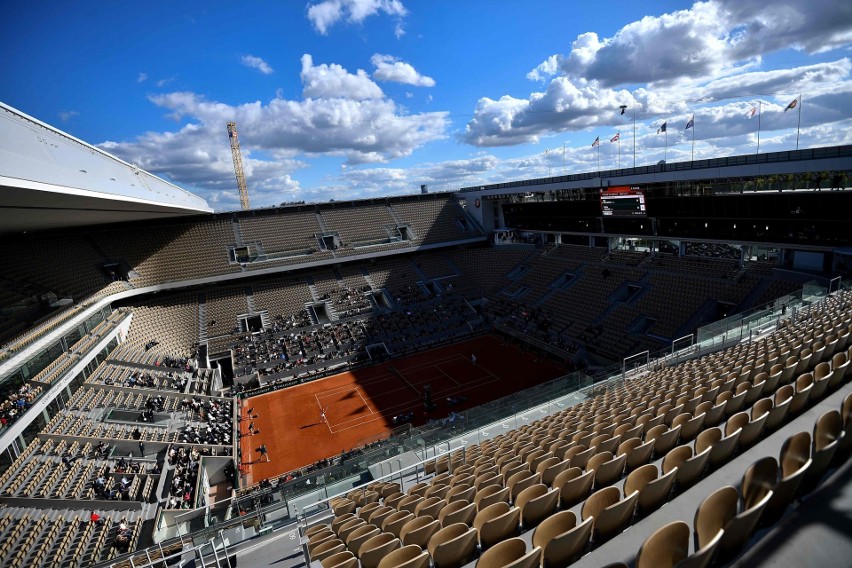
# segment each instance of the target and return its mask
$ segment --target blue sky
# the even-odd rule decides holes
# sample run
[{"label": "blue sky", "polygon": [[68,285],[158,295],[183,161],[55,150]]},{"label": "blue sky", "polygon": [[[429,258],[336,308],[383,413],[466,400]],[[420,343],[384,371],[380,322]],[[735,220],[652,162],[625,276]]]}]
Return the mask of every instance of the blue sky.
[{"label": "blue sky", "polygon": [[[239,208],[225,122],[237,121],[252,206],[267,206],[286,201],[342,199],[417,192],[423,182],[433,190],[597,169],[598,152],[590,145],[599,135],[601,168],[633,165],[633,112],[636,116],[636,165],[691,159],[693,132],[683,128],[695,114],[695,159],[757,151],[757,117],[745,118],[753,107],[761,108],[760,152],[795,148],[798,112],[783,109],[802,94],[800,148],[850,143],[852,120],[852,3],[841,0],[713,0],[701,2],[603,0],[598,2],[533,1],[341,0],[234,2],[88,2],[18,3],[5,7],[0,42],[0,100],[201,195],[218,211]],[[667,136],[655,132],[666,121]],[[620,132],[620,144],[609,140]]]}]

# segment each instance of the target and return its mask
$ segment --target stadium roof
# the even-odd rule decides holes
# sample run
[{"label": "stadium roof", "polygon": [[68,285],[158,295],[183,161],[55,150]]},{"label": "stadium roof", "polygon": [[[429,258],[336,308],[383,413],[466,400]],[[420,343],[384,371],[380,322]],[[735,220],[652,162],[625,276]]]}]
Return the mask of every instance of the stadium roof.
[{"label": "stadium roof", "polygon": [[0,232],[15,232],[209,213],[213,212],[204,199],[0,102]]}]

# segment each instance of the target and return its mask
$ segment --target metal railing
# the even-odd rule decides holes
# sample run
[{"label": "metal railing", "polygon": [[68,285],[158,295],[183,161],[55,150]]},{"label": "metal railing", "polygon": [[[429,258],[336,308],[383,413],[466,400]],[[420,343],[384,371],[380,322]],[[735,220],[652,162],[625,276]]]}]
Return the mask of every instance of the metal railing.
[{"label": "metal railing", "polygon": [[[128,553],[96,566],[111,566],[137,558],[144,563],[132,562],[133,567],[150,566],[143,561],[146,555],[178,543],[191,544],[190,553],[219,537],[223,544],[225,532],[232,549],[251,538],[296,522],[304,514],[326,511],[330,500],[377,480],[417,476],[425,464],[464,446],[466,436],[470,443],[480,443],[482,439],[516,428],[530,421],[561,410],[567,406],[620,387],[651,370],[716,351],[737,342],[747,340],[777,325],[780,320],[801,315],[828,297],[828,288],[808,283],[801,292],[774,300],[769,308],[749,311],[699,329],[698,341],[687,341],[688,336],[676,339],[671,347],[652,353],[643,352],[640,357],[629,357],[592,375],[576,372],[526,390],[459,413],[452,423],[430,423],[383,441],[342,463],[304,476],[217,503],[208,513],[205,528],[167,540],[149,549]],[[390,472],[377,477],[369,476],[370,466],[389,464]],[[393,468],[395,458],[404,454],[415,455],[415,461]],[[849,289],[849,284],[838,282],[832,286],[832,292]]]}]

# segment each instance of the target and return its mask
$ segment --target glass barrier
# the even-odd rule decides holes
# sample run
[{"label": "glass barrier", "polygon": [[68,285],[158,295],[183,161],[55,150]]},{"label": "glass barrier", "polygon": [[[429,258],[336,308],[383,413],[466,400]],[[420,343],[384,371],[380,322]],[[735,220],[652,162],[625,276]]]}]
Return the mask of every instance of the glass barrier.
[{"label": "glass barrier", "polygon": [[[446,454],[460,446],[458,441],[464,436],[480,439],[528,423],[531,413],[537,419],[607,391],[620,388],[641,373],[726,347],[731,343],[775,327],[780,319],[794,316],[809,305],[822,301],[827,295],[826,288],[811,283],[807,290],[780,298],[763,307],[730,317],[700,329],[699,340],[676,352],[671,348],[643,355],[628,369],[623,362],[591,374],[576,372],[532,388],[459,413],[455,420],[430,423],[375,443],[356,455],[347,456],[338,464],[293,479],[282,478],[274,485],[256,487],[216,506],[215,511],[207,511],[206,528],[162,542],[152,550],[162,549],[188,539],[200,546],[227,535],[231,546],[258,535],[296,522],[304,516],[329,509],[328,500],[376,480],[368,468],[409,452],[415,452],[418,459],[413,463],[382,476],[377,480],[387,480],[420,475],[424,463]],[[135,551],[98,566],[106,566],[131,557],[143,559],[145,551]],[[851,288],[847,283],[839,283],[837,289],[844,290]],[[135,566],[147,565],[136,561]]]}]

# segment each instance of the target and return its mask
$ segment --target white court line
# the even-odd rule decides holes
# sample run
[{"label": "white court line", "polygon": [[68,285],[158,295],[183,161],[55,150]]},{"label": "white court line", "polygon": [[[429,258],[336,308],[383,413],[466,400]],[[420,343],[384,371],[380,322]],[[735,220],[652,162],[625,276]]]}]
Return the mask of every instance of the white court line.
[{"label": "white court line", "polygon": [[375,414],[375,412],[371,409],[369,404],[368,403],[364,398],[360,391],[356,388],[355,390],[358,394],[361,399],[366,407],[370,412],[371,414]]}]

